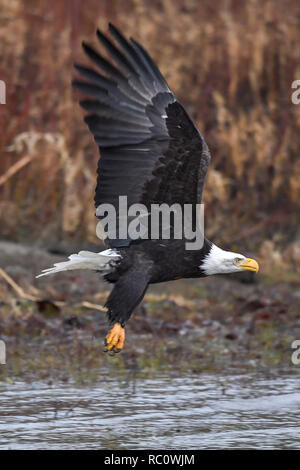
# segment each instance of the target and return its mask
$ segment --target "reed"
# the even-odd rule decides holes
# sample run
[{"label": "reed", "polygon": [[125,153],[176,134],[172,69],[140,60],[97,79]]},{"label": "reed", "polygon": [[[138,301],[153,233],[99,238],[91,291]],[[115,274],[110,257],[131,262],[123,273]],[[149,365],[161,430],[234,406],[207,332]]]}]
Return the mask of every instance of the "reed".
[{"label": "reed", "polygon": [[0,20],[1,67],[0,77],[7,85],[6,105],[0,105],[1,134],[0,145],[0,209],[1,221],[0,236],[28,242],[40,241],[44,243],[59,239],[96,241],[93,196],[98,151],[82,121],[82,113],[78,106],[78,96],[71,87],[74,61],[86,61],[80,47],[83,38],[95,44],[95,30],[97,26],[106,31],[108,21],[115,23],[128,36],[132,35],[151,52],[178,98],[186,107],[205,136],[213,157],[205,191],[208,236],[236,241],[257,249],[265,239],[273,240],[275,232],[280,243],[296,239],[300,205],[300,169],[298,156],[300,147],[300,107],[291,103],[291,82],[300,77],[300,4],[291,0],[250,0],[246,2],[195,0],[121,0],[52,0],[50,9],[47,0],[0,0],[2,16]]}]

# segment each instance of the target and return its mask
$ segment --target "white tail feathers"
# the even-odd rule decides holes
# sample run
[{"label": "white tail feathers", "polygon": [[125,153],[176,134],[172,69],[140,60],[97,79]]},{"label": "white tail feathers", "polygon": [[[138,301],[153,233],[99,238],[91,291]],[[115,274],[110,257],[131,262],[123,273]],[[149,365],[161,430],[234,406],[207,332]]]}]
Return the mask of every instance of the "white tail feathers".
[{"label": "white tail feathers", "polygon": [[122,256],[113,250],[109,249],[99,253],[95,253],[87,251],[81,251],[77,254],[73,254],[69,256],[69,261],[62,262],[54,264],[54,267],[43,270],[41,275],[36,276],[37,278],[62,271],[78,269],[85,269],[98,270],[103,272],[103,274],[110,272],[112,268],[112,261],[117,261]]}]

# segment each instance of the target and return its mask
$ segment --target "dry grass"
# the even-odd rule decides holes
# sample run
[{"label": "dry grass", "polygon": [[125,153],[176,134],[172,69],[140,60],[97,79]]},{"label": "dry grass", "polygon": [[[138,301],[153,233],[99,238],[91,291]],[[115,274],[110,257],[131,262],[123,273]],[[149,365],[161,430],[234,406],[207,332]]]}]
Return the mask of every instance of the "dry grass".
[{"label": "dry grass", "polygon": [[37,240],[70,239],[96,241],[93,199],[97,150],[83,123],[76,95],[70,86],[73,61],[85,61],[80,46],[82,38],[94,42],[94,33],[97,26],[105,30],[109,20],[144,44],[158,62],[170,85],[204,133],[213,155],[212,167],[205,193],[208,235],[229,242],[233,238],[237,244],[258,248],[264,239],[273,239],[274,233],[281,234],[275,242],[293,241],[296,237],[300,205],[300,168],[298,160],[300,145],[300,107],[291,103],[291,82],[300,77],[300,4],[291,0],[250,0],[246,2],[195,0],[157,0],[153,1],[139,0],[52,0],[51,6],[44,0],[0,0],[2,16],[0,20],[1,67],[0,78],[7,83],[7,105],[0,105],[1,134],[0,191],[1,236],[29,242]]}]

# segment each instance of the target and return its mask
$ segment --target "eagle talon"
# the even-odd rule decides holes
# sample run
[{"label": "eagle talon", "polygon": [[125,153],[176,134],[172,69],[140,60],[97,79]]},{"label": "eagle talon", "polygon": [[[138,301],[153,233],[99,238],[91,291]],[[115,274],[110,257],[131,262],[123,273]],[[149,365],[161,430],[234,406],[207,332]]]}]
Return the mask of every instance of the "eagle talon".
[{"label": "eagle talon", "polygon": [[115,323],[111,329],[108,333],[104,341],[106,348],[104,351],[105,352],[113,353],[108,355],[113,355],[120,352],[123,348],[125,340],[125,330],[123,326],[122,327],[120,323]]}]

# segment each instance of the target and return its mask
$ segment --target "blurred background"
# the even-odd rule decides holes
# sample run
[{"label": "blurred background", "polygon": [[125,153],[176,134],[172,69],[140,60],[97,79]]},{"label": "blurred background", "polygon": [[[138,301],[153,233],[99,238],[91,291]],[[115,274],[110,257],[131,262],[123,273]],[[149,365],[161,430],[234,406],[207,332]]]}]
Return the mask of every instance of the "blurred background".
[{"label": "blurred background", "polygon": [[82,120],[83,114],[78,104],[78,96],[71,86],[74,62],[88,63],[81,49],[81,41],[85,40],[97,46],[95,32],[97,27],[106,32],[108,21],[114,22],[127,36],[133,36],[151,53],[175,94],[191,115],[204,135],[212,154],[212,161],[205,188],[206,220],[206,235],[229,250],[254,251],[261,262],[262,271],[300,271],[299,220],[300,198],[300,107],[291,103],[292,82],[300,76],[300,4],[291,0],[251,0],[244,2],[233,0],[181,0],[175,2],[171,0],[52,0],[50,9],[47,0],[1,0],[0,38],[1,50],[0,79],[5,81],[7,87],[6,104],[0,106],[1,133],[0,148],[0,238],[47,247],[60,242],[97,243],[93,202],[98,151]]}]

